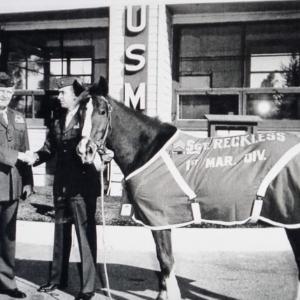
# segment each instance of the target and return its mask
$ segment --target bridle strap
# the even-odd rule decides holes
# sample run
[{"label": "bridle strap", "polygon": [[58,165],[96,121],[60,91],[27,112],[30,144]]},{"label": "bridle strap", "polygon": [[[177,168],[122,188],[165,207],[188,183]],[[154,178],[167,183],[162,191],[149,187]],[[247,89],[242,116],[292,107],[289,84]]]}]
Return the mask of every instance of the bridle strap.
[{"label": "bridle strap", "polygon": [[97,151],[101,154],[105,154],[106,142],[108,135],[109,131],[112,129],[111,120],[112,106],[107,99],[103,96],[101,96],[101,99],[106,103],[107,107],[107,117],[108,115],[107,122],[105,128],[105,130],[103,136],[100,140],[96,141],[95,142],[95,143],[97,147]]}]

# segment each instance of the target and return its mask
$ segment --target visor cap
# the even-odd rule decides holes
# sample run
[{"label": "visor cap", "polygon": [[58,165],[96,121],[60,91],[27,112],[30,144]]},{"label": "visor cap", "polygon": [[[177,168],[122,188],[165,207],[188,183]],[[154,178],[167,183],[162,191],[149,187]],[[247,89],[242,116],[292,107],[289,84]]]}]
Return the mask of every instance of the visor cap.
[{"label": "visor cap", "polygon": [[57,79],[56,81],[56,85],[58,89],[60,89],[68,86],[72,86],[74,82],[75,81],[76,81],[80,84],[82,84],[81,79],[75,76],[65,76],[67,77],[62,77]]}]

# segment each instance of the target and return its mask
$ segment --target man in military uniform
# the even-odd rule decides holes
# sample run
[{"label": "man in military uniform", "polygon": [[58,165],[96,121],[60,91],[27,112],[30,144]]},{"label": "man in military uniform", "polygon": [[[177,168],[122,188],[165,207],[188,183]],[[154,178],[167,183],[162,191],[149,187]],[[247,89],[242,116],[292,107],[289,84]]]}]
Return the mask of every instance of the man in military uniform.
[{"label": "man in military uniform", "polygon": [[29,146],[25,118],[18,112],[8,107],[14,93],[13,82],[9,75],[0,71],[0,299],[2,293],[14,298],[25,298],[26,294],[17,289],[14,272],[15,264],[16,219],[18,206],[18,201],[20,197],[25,198],[31,194],[33,181],[32,172],[31,167],[27,165],[28,160],[24,152],[29,149]]},{"label": "man in military uniform", "polygon": [[76,152],[76,148],[81,138],[79,99],[78,96],[83,90],[78,78],[70,77],[63,77],[58,82],[59,94],[58,98],[63,109],[60,119],[55,120],[51,126],[47,135],[46,140],[42,148],[35,153],[35,165],[45,162],[49,160],[56,155],[57,162],[54,177],[54,184],[53,188],[55,212],[55,228],[54,239],[53,258],[49,280],[47,284],[41,286],[38,290],[42,292],[48,292],[67,286],[68,274],[68,267],[71,245],[71,225],[74,223],[80,251],[81,261],[81,290],[76,299],[88,300],[93,297],[95,288],[96,268],[96,254],[97,250],[96,239],[96,231],[95,216],[97,195],[99,197],[100,189],[99,174],[93,165],[83,165],[79,157]]}]

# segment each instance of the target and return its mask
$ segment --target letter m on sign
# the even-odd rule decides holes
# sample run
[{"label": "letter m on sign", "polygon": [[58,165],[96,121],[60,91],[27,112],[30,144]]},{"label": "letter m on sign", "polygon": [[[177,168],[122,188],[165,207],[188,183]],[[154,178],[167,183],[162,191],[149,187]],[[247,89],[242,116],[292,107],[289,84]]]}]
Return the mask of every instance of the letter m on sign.
[{"label": "letter m on sign", "polygon": [[139,108],[140,110],[144,110],[146,108],[145,105],[145,83],[143,82],[139,84],[135,91],[134,92],[130,83],[125,83],[125,105],[132,108],[137,109],[138,104],[139,104]]}]

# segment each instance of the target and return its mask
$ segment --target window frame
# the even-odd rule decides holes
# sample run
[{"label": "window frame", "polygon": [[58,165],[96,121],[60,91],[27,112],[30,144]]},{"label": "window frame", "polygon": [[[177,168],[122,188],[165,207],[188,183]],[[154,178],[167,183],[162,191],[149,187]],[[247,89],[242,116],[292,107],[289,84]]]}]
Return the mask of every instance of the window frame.
[{"label": "window frame", "polygon": [[[233,23],[242,28],[242,32],[241,36],[243,48],[242,47],[241,74],[241,87],[218,88],[198,89],[187,89],[179,85],[180,63],[179,42],[181,29],[187,26],[208,26],[223,23],[221,22],[200,22],[201,18],[199,18],[199,22],[174,22],[173,33],[173,43],[174,47],[173,54],[173,64],[172,68],[173,80],[173,93],[172,120],[175,125],[182,129],[194,131],[208,131],[208,122],[204,119],[179,119],[179,95],[221,95],[238,94],[239,100],[239,106],[238,111],[239,115],[246,115],[246,107],[247,95],[253,93],[272,93],[276,92],[284,94],[291,93],[300,94],[300,87],[286,87],[254,88],[250,88],[250,75],[251,77],[250,62],[251,54],[256,54],[255,47],[256,40],[247,40],[247,25],[251,24],[248,19],[244,22],[240,19]],[[259,125],[260,130],[273,130],[296,131],[300,131],[300,120],[294,120],[284,119],[280,120],[272,119],[264,119]],[[283,52],[290,53],[295,50],[296,40],[288,38],[290,51],[286,50]],[[271,18],[264,20],[259,20],[262,24],[267,23],[275,24],[284,21],[284,19],[275,20]],[[271,45],[275,41],[271,39],[266,41],[261,39],[257,41],[261,50],[261,43],[266,43],[266,49],[268,44]],[[300,16],[298,12],[298,18],[288,19],[288,22],[299,24],[300,20]],[[228,24],[234,24],[231,22],[224,22],[224,27]],[[189,21],[189,17],[184,19]],[[178,19],[179,15],[175,17]],[[280,53],[275,51],[274,53]]]},{"label": "window frame", "polygon": [[[44,76],[47,77],[48,82],[50,83],[51,79],[51,78],[67,76],[88,77],[90,77],[90,82],[93,82],[95,70],[95,54],[92,46],[64,46],[62,41],[62,45],[59,46],[61,47],[52,47],[50,48],[54,50],[61,49],[62,54],[61,52],[58,57],[51,57],[49,60],[49,73]],[[91,61],[91,74],[88,75],[84,74],[75,74],[71,73],[71,67],[72,59],[90,59]],[[50,68],[51,59],[56,59],[61,61],[62,65],[66,64],[66,70],[63,70],[62,74],[53,74],[53,76],[50,72]],[[74,54],[76,54],[76,48],[80,50],[81,53],[83,48],[84,50],[85,48],[85,52],[89,52],[91,54],[84,57],[80,54],[79,53],[77,58]],[[64,55],[65,52],[69,53],[71,50],[72,54],[73,55]],[[108,62],[108,58],[106,61]]]},{"label": "window frame", "polygon": [[[57,53],[56,57],[52,57],[58,59],[67,60],[67,64],[70,64],[70,58],[85,58],[82,55],[91,60],[91,75],[82,74],[83,77],[90,76],[90,82],[93,82],[95,75],[96,64],[106,64],[106,76],[108,76],[109,62],[108,50],[109,50],[109,33],[106,27],[97,29],[103,30],[103,38],[105,39],[106,47],[106,51],[103,52],[99,58],[95,58],[95,50],[92,44],[90,45],[78,45],[64,46],[64,35],[66,34],[84,30],[81,28],[76,28],[49,30],[47,32],[58,35],[58,45],[48,47],[48,49],[54,49]],[[19,97],[24,97],[25,105],[24,112],[27,118],[34,120],[40,119],[36,114],[35,110],[37,106],[36,100],[40,97],[49,97],[57,94],[56,90],[50,88],[50,78],[65,76],[70,76],[70,66],[67,66],[67,73],[63,75],[50,75],[50,57],[45,56],[43,59],[45,65],[43,78],[44,82],[43,88],[33,89],[28,89],[28,70],[25,69],[25,73],[24,88],[16,89],[14,96]],[[18,35],[24,33],[20,31],[10,31],[8,32],[4,31],[5,35],[5,43],[1,38],[2,47],[2,51],[5,47],[6,53],[2,52],[0,55],[1,60],[9,54],[9,50],[6,50],[10,38],[18,38]],[[27,67],[30,57],[25,55],[22,60]],[[72,55],[68,57],[63,55],[66,49],[69,49]],[[73,55],[78,53],[77,48],[82,48],[78,55],[79,57]],[[7,68],[8,63],[13,62],[6,59],[5,62]],[[90,55],[85,55],[87,48]],[[31,31],[25,31],[26,34],[30,34]],[[80,77],[80,74],[71,75]],[[90,28],[94,31],[98,28]]]},{"label": "window frame", "polygon": [[[247,99],[247,94],[272,94],[276,93],[285,94],[299,94],[299,102],[300,100],[300,87],[288,87],[286,88],[223,88],[201,89],[196,89],[190,90],[179,88],[175,89],[175,93],[177,106],[176,110],[177,110],[175,119],[173,120],[174,124],[180,128],[187,130],[198,130],[203,131],[208,130],[208,123],[206,119],[179,119],[178,109],[179,99],[179,95],[238,95],[239,115],[246,115]],[[300,120],[290,120],[286,119],[280,120],[270,119],[266,119],[259,123],[259,130],[273,130],[296,131],[300,131]]]}]

